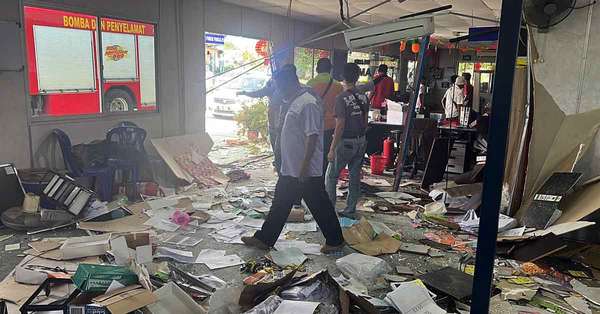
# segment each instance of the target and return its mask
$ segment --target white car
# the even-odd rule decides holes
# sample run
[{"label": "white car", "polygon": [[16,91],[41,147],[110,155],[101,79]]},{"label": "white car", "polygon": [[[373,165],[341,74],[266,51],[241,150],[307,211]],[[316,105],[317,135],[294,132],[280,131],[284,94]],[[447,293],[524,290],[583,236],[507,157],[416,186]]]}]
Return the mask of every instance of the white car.
[{"label": "white car", "polygon": [[249,103],[255,99],[245,96],[238,96],[237,93],[241,91],[254,91],[263,87],[269,79],[269,77],[262,75],[245,75],[212,92],[212,101],[209,102],[208,107],[214,117],[225,117],[232,118],[241,110],[243,105]]}]

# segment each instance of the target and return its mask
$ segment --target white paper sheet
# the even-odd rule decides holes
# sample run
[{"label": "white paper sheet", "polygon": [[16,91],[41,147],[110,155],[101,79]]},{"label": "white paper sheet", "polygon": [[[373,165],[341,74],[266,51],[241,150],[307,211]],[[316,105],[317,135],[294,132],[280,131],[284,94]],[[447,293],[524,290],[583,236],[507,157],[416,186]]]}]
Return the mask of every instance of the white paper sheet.
[{"label": "white paper sheet", "polygon": [[314,312],[320,303],[318,302],[294,301],[290,300],[283,300],[279,307],[275,310],[274,314],[288,314],[292,313],[297,314],[310,314]]},{"label": "white paper sheet", "polygon": [[193,255],[193,252],[189,251],[178,250],[176,249],[165,247],[158,247],[157,250],[155,257],[167,257],[182,263],[194,263],[195,259]]},{"label": "white paper sheet", "polygon": [[400,286],[393,291],[387,294],[385,300],[392,305],[399,311],[404,314],[446,314],[446,312],[437,305],[432,299],[428,290],[416,281],[401,283]]},{"label": "white paper sheet", "polygon": [[225,255],[227,251],[223,250],[203,249],[198,255],[196,259],[195,263],[200,263],[204,264],[212,270],[214,269],[218,269],[227,267],[240,265],[245,262],[237,255]]},{"label": "white paper sheet", "polygon": [[257,219],[246,216],[240,221],[240,225],[241,224],[254,229],[261,229],[262,226],[265,221],[264,219]]},{"label": "white paper sheet", "polygon": [[318,255],[323,255],[320,251],[321,244],[312,243],[308,243],[304,241],[296,240],[279,240],[274,244],[275,249],[279,250],[283,250],[287,248],[298,248],[301,252],[305,254]]},{"label": "white paper sheet", "polygon": [[288,223],[284,226],[286,231],[301,232],[316,232],[317,230],[317,225],[315,221],[310,221],[312,222],[302,223]]},{"label": "white paper sheet", "polygon": [[215,258],[224,257],[227,251],[223,250],[206,249],[202,249],[198,255],[196,259],[195,263],[203,263],[207,260],[211,260]]}]

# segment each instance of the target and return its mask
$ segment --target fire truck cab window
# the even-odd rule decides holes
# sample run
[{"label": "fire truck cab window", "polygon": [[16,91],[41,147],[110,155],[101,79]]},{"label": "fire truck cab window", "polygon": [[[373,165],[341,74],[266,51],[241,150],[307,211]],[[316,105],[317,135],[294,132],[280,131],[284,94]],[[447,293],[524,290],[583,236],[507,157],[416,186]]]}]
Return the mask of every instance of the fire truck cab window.
[{"label": "fire truck cab window", "polygon": [[60,116],[94,114],[115,112],[156,111],[155,29],[154,25],[132,21],[105,18],[65,11],[25,6],[24,13],[28,67],[29,91],[32,101],[32,116]]}]

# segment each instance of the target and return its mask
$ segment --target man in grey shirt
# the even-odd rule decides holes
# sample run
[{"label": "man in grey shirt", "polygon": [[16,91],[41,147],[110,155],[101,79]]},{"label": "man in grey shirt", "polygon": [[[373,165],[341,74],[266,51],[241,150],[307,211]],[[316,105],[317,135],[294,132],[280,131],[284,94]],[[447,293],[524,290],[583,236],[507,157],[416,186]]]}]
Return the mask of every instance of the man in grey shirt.
[{"label": "man in grey shirt", "polygon": [[367,144],[365,136],[368,120],[369,105],[368,100],[364,92],[370,85],[357,90],[355,85],[360,75],[360,68],[354,63],[347,63],[344,68],[344,84],[345,90],[336,97],[335,111],[336,125],[333,141],[328,154],[329,163],[326,175],[326,188],[332,204],[336,204],[336,189],[340,171],[348,165],[349,173],[349,188],[346,207],[339,214],[353,218],[360,193],[360,177],[363,159]]},{"label": "man in grey shirt", "polygon": [[289,106],[285,116],[281,133],[281,158],[282,162],[280,174],[275,189],[275,194],[270,211],[260,230],[251,237],[242,237],[242,241],[247,245],[265,249],[273,246],[277,240],[287,220],[294,201],[300,197],[304,199],[323,234],[326,240],[325,245],[321,247],[321,252],[328,253],[340,250],[344,243],[340,225],[333,206],[329,200],[322,177],[323,157],[323,112],[320,99],[312,94],[308,88],[304,88],[299,82],[294,65],[286,65],[274,75],[274,82]]}]

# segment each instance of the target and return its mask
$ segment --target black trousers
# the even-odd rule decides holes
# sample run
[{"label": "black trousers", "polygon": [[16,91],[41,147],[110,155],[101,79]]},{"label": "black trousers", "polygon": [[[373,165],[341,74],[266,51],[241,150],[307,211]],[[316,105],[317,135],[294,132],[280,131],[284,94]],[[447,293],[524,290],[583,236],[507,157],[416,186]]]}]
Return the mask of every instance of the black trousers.
[{"label": "black trousers", "polygon": [[300,197],[304,199],[309,209],[325,238],[328,245],[337,246],[343,244],[343,237],[340,225],[333,206],[330,201],[323,182],[323,178],[319,177],[313,177],[307,178],[302,182],[297,178],[286,176],[280,176],[276,185],[274,199],[269,213],[265,221],[260,230],[256,232],[254,236],[269,246],[273,246],[277,240],[286,222],[291,210],[294,201]]},{"label": "black trousers", "polygon": [[329,129],[331,130],[326,130],[324,131],[324,135],[323,142],[324,140],[323,151],[323,178],[325,178],[325,176],[327,168],[329,162],[327,157],[333,140],[334,130],[336,129]]}]

